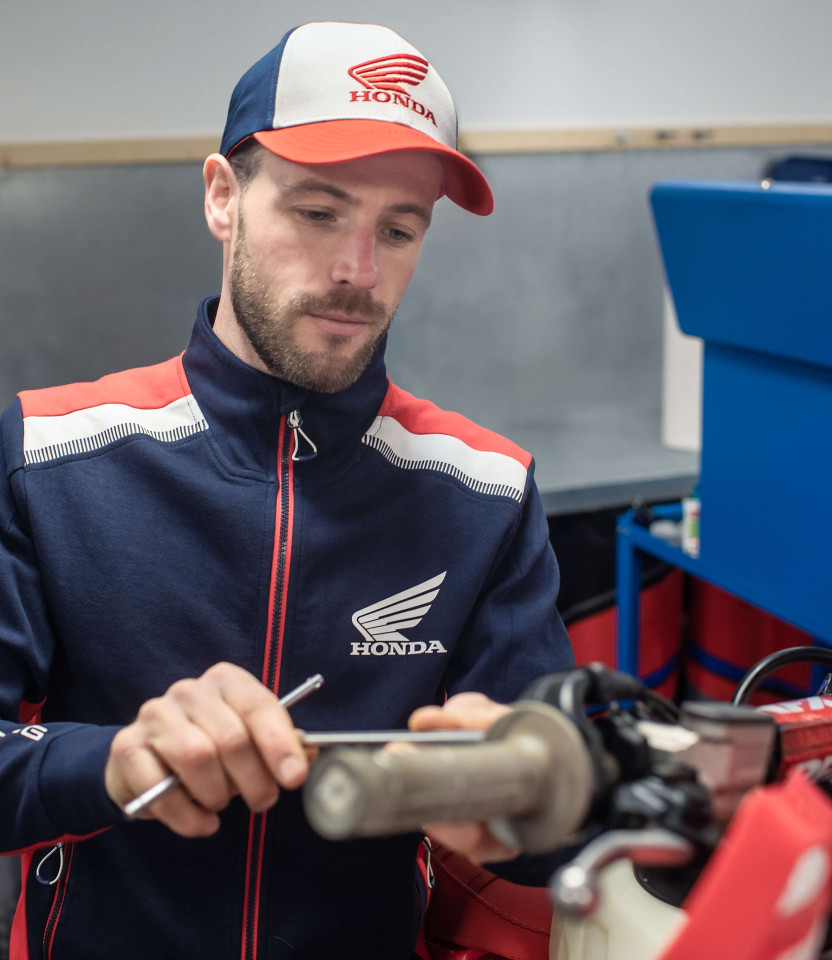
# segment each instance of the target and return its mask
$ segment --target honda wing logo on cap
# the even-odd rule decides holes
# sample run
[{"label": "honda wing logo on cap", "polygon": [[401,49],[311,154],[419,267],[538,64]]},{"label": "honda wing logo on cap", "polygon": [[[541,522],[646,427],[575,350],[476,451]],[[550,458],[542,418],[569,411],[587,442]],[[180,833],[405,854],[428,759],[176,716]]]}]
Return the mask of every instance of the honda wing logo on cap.
[{"label": "honda wing logo on cap", "polygon": [[350,91],[350,103],[369,103],[392,104],[409,109],[437,126],[433,112],[423,104],[413,99],[406,88],[418,86],[427,76],[429,69],[429,62],[421,57],[409,54],[394,54],[361,63],[348,69],[349,76],[360,84],[364,89]]},{"label": "honda wing logo on cap", "polygon": [[399,631],[417,627],[430,609],[446,576],[446,571],[435,577],[355,612],[352,617],[352,623],[365,640],[351,643],[351,656],[362,655],[385,656],[430,653],[447,653],[440,641],[413,641]]},{"label": "honda wing logo on cap", "polygon": [[392,91],[403,94],[408,93],[403,84],[416,86],[426,77],[430,64],[423,58],[407,54],[399,54],[379,58],[357,65],[349,69],[349,75],[369,90],[374,89]]}]

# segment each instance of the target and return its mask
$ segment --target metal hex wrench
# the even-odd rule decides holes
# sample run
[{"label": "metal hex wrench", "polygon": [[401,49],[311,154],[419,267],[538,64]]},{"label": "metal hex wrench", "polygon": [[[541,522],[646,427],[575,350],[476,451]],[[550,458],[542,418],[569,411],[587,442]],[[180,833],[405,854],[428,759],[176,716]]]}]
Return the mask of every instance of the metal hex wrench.
[{"label": "metal hex wrench", "polygon": [[485,739],[486,733],[481,730],[434,730],[421,732],[405,730],[384,730],[380,731],[346,731],[309,733],[304,731],[298,731],[302,744],[307,747],[350,746],[354,747],[367,746],[382,746],[390,743],[399,742],[423,745],[456,745],[480,743]]}]

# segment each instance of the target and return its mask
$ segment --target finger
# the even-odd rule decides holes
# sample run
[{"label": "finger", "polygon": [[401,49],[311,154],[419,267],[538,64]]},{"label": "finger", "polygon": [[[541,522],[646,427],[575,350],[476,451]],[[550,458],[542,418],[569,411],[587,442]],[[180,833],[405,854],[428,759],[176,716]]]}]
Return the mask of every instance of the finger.
[{"label": "finger", "polygon": [[207,810],[195,802],[182,784],[181,785],[150,805],[149,810],[153,818],[160,822],[176,833],[187,838],[207,837],[217,832],[221,822],[218,814]]},{"label": "finger", "polygon": [[[111,800],[119,807],[123,809],[127,803],[161,780],[170,772],[134,733],[134,726],[129,726],[118,732],[112,742],[104,773],[105,788]],[[144,812],[144,819],[152,815]]]},{"label": "finger", "polygon": [[426,832],[442,844],[467,856],[476,862],[498,862],[514,859],[520,851],[501,842],[490,832],[485,824],[476,821],[468,823],[433,823],[426,825]]},{"label": "finger", "polygon": [[[137,797],[169,775],[170,769],[166,767],[152,749],[138,743],[134,729],[126,728],[115,737],[105,770],[105,787],[112,800],[123,809],[129,801]],[[136,819],[158,819],[174,831],[185,837],[208,836],[219,828],[219,818],[214,814],[200,809],[181,786],[156,801],[136,815]]]},{"label": "finger", "polygon": [[223,698],[241,718],[266,767],[279,785],[292,790],[303,783],[308,772],[308,763],[305,752],[287,710],[279,702],[277,697],[251,675],[239,668],[217,672],[218,681]]},{"label": "finger", "polygon": [[410,716],[408,720],[408,728],[415,731],[442,729],[461,729],[461,723],[458,717],[448,716],[440,706],[426,706],[417,709]]},{"label": "finger", "polygon": [[384,745],[383,750],[386,753],[394,755],[399,755],[417,752],[419,748],[416,744],[400,741],[392,741]]},{"label": "finger", "polygon": [[468,692],[452,696],[443,706],[428,706],[417,709],[409,719],[408,726],[413,730],[456,729],[487,729],[501,717],[510,711],[510,707],[497,703],[481,693]]},{"label": "finger", "polygon": [[[279,794],[278,785],[263,759],[245,721],[223,695],[223,691],[212,682],[199,682],[185,686],[178,693],[181,707],[187,717],[207,738],[211,752],[204,758],[208,766],[204,769],[195,766],[187,773],[180,774],[196,799],[210,810],[221,810],[233,794],[239,793],[250,809],[260,812],[269,808],[277,801]],[[217,765],[223,776],[219,779],[210,765]],[[263,692],[268,693],[252,676],[246,675]]]},{"label": "finger", "polygon": [[[180,681],[172,687],[164,697],[150,701],[141,707],[137,720],[137,732],[144,735],[144,741],[167,767],[176,774],[190,797],[207,811],[216,813],[225,808],[236,790],[226,773],[220,757],[218,745],[203,725],[193,718],[200,713],[201,694],[199,681]],[[215,705],[222,702],[214,695]]]}]

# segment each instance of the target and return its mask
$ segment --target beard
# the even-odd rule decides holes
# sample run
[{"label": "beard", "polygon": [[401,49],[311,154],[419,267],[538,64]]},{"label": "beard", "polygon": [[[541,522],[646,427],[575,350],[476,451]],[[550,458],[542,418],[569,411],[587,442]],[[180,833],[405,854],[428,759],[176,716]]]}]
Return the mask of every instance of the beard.
[{"label": "beard", "polygon": [[[283,300],[268,288],[254,265],[245,237],[244,222],[240,216],[229,275],[231,301],[237,322],[268,372],[274,376],[300,387],[324,393],[334,393],[352,386],[365,369],[389,329],[394,313],[378,302],[365,290],[337,287],[324,296],[302,294]],[[307,314],[325,315],[330,313],[359,317],[378,327],[374,335],[360,344],[354,352],[344,353],[348,343],[344,337],[332,335],[325,336],[326,350],[304,349],[298,342],[297,323]]]}]

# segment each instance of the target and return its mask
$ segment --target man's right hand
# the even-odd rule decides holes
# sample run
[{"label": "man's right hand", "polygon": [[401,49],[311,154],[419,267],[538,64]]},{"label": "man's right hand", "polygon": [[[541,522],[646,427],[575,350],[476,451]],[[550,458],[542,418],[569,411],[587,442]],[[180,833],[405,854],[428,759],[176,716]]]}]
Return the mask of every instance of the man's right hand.
[{"label": "man's right hand", "polygon": [[[486,730],[512,709],[508,706],[494,701],[482,694],[474,692],[464,692],[451,697],[441,706],[432,705],[417,709],[410,717],[408,724],[411,729],[417,731],[460,729],[475,729]],[[477,863],[502,861],[513,859],[518,855],[519,851],[506,845],[492,834],[486,823],[481,822],[427,823],[424,828],[429,835],[451,849],[464,854]]]},{"label": "man's right hand", "polygon": [[120,808],[173,772],[182,784],[152,804],[139,818],[159,820],[184,837],[209,836],[219,828],[219,814],[238,793],[252,810],[259,813],[275,805],[281,788],[295,789],[305,781],[309,763],[287,711],[259,680],[239,666],[221,662],[208,669],[200,678],[177,681],[163,696],[145,702],[135,721],[115,735],[105,770],[105,788],[112,799]]}]

